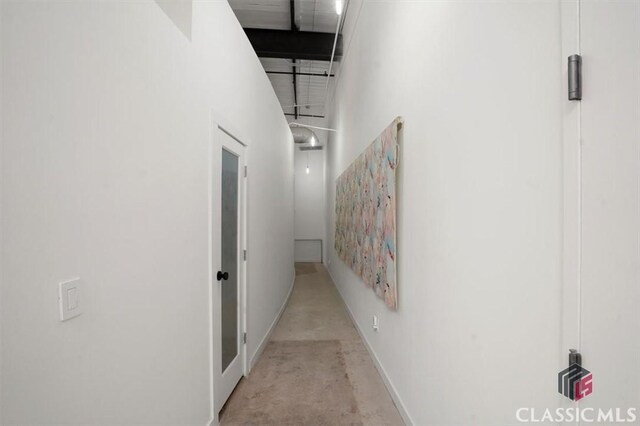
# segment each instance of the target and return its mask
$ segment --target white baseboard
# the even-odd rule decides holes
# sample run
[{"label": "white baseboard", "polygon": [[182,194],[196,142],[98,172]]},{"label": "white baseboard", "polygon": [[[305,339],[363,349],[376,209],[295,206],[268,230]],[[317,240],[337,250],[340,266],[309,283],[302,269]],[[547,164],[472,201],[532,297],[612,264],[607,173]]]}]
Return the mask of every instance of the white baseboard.
[{"label": "white baseboard", "polygon": [[294,277],[287,295],[276,317],[270,326],[266,334],[258,346],[256,350],[251,358],[248,368],[247,374],[249,373],[264,350],[276,326],[288,304],[290,298],[293,290],[296,276],[295,273],[295,268],[294,270]]},{"label": "white baseboard", "polygon": [[333,283],[337,290],[349,316],[360,336],[373,361],[376,368],[381,376],[386,387],[397,409],[405,424],[406,425],[415,425],[404,405],[395,387],[391,381],[380,361],[369,342],[362,331],[352,312],[339,288],[335,283],[335,280],[329,268],[327,267],[327,271]]}]

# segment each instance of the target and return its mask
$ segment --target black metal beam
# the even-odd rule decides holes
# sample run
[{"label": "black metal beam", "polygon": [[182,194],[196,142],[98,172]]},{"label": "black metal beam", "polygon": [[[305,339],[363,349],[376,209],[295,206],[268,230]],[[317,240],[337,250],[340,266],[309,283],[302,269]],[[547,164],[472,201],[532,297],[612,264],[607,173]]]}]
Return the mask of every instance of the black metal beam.
[{"label": "black metal beam", "polygon": [[[298,106],[297,87],[296,61],[296,59],[292,57],[293,67],[292,65],[293,79],[294,103],[295,118],[297,119],[299,114]],[[295,23],[295,0],[290,0],[290,30],[295,33],[298,33],[298,28]]]},{"label": "black metal beam", "polygon": [[[297,120],[298,116],[298,106],[297,85],[297,75],[295,72],[295,66],[293,68],[293,81],[294,101],[294,105],[295,117]],[[294,58],[293,60],[294,66],[296,62]]]},{"label": "black metal beam", "polygon": [[309,76],[328,77],[335,77],[335,74],[328,75],[328,73],[316,73],[302,72],[298,72],[274,71],[266,71],[267,74],[289,75],[305,76]]},{"label": "black metal beam", "polygon": [[[325,116],[323,115],[314,115],[302,114],[298,114],[299,117],[318,118],[325,118]],[[294,116],[297,114],[291,113],[285,113],[285,116]]]},{"label": "black metal beam", "polygon": [[295,23],[295,0],[290,0],[290,29],[293,31],[297,31],[297,27]]},{"label": "black metal beam", "polygon": [[[330,61],[333,49],[335,34],[318,32],[259,29],[245,28],[244,30],[258,56],[263,57],[307,60]],[[343,51],[342,44],[342,35],[339,35],[337,42],[334,60],[339,60],[342,56]]]}]

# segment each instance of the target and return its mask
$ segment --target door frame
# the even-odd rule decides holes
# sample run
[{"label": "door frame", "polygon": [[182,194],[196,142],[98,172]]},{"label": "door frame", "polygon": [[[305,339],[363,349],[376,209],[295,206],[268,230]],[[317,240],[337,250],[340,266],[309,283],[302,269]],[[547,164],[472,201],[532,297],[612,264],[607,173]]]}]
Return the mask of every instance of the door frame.
[{"label": "door frame", "polygon": [[[223,146],[222,137],[223,133],[243,146],[244,163],[239,164],[240,181],[239,240],[239,276],[238,289],[240,293],[239,306],[241,310],[240,317],[240,340],[243,332],[248,334],[247,315],[247,260],[243,260],[241,253],[247,249],[248,221],[247,222],[248,200],[247,194],[248,186],[248,177],[244,175],[244,167],[248,164],[249,148],[249,140],[230,123],[212,111],[209,140],[208,175],[208,279],[209,314],[207,327],[209,331],[209,346],[208,350],[210,391],[210,417],[209,426],[219,425],[218,414],[221,408],[216,406],[216,396],[215,369],[221,367],[218,357],[219,350],[214,347],[219,331],[219,324],[214,323],[217,311],[215,303],[219,303],[218,280],[214,277],[218,267],[216,259],[220,259],[220,244],[221,238],[219,226],[220,220],[220,210],[215,203],[219,203],[215,196],[220,194],[216,187],[220,185],[221,151]],[[241,367],[243,376],[248,375],[247,350],[247,343],[241,343],[238,355],[241,359]]]},{"label": "door frame", "polygon": [[[562,177],[563,181],[562,258],[562,314],[560,368],[567,368],[569,349],[581,350],[581,336],[580,332],[581,312],[582,220],[582,173],[581,120],[582,110],[581,101],[571,101],[567,100],[568,82],[567,57],[574,54],[581,54],[580,35],[580,0],[568,0],[561,2],[561,37],[562,95],[563,131],[562,136],[563,144]],[[571,406],[566,400],[566,406]]]},{"label": "door frame", "polygon": [[[561,330],[561,341],[558,372],[569,366],[569,349],[575,349],[581,352],[582,290],[582,101],[568,101],[568,56],[575,54],[582,54],[581,49],[580,0],[567,0],[560,3],[561,47],[562,87],[561,95],[563,120],[562,141],[562,211],[562,243]],[[559,397],[559,408],[576,408],[579,403]],[[563,421],[562,425],[579,425],[580,421],[575,422]]]}]

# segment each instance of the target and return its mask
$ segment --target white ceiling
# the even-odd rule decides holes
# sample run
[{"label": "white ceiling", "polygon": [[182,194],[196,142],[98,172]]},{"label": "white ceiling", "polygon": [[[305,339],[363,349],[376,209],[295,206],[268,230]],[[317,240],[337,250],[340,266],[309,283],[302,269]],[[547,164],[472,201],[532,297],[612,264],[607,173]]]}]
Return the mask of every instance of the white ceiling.
[{"label": "white ceiling", "polygon": [[[260,28],[286,30],[290,30],[290,0],[228,0],[239,21],[244,28]],[[295,23],[300,31],[310,31],[335,33],[339,17],[335,9],[335,0],[295,0]],[[321,76],[297,76],[297,86],[299,113],[303,115],[324,115],[325,90],[327,83],[327,77]],[[268,74],[275,91],[286,114],[294,114],[294,98],[293,75]],[[298,60],[296,64],[298,72],[307,73],[327,73],[329,69],[329,62],[321,61]],[[273,71],[292,72],[293,61],[289,59],[261,58],[261,62],[266,71]],[[334,61],[331,74],[336,74],[340,63]],[[290,122],[294,120],[294,116],[287,116]]]}]

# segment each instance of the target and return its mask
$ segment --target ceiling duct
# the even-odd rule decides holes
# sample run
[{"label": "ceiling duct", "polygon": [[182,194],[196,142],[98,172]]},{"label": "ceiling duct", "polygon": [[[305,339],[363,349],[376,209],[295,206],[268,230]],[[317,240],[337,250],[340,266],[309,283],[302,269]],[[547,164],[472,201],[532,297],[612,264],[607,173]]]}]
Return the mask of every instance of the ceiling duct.
[{"label": "ceiling duct", "polygon": [[317,144],[319,140],[315,133],[311,129],[304,127],[291,127],[290,129],[293,135],[295,144],[309,144],[313,146]]}]

